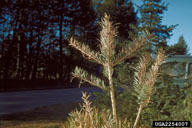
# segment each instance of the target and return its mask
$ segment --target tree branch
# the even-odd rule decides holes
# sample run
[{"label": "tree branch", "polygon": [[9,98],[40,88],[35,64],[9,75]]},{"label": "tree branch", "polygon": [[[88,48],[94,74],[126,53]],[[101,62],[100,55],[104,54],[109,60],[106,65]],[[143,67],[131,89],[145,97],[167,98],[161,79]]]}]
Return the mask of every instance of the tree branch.
[{"label": "tree branch", "polygon": [[91,74],[92,75],[87,74],[89,73],[84,70],[80,68],[77,68],[76,66],[74,73],[72,73],[73,76],[80,79],[81,80],[82,80],[89,83],[94,86],[96,86],[104,90],[108,90],[106,87],[105,83],[104,82],[104,81],[97,77]]},{"label": "tree branch", "polygon": [[70,38],[69,42],[70,44],[68,45],[70,45],[81,52],[84,56],[86,58],[90,60],[93,60],[102,65],[103,65],[103,63],[101,59],[101,55],[99,53],[95,53],[95,52],[90,50],[89,46],[87,45],[82,44],[76,40],[72,38]]},{"label": "tree branch", "polygon": [[115,63],[112,65],[115,66],[117,65],[126,59],[130,57],[131,57],[131,54],[132,56],[134,52],[135,52],[142,47],[145,43],[151,36],[152,35],[147,35],[146,37],[142,37],[139,41],[139,39],[133,41],[133,45],[122,49],[118,55],[117,56],[115,60]]}]

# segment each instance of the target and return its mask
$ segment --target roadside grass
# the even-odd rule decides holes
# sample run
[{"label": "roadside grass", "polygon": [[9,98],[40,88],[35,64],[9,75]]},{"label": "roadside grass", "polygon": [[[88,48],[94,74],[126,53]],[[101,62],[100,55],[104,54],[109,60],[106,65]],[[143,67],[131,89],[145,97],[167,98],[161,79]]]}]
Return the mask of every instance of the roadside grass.
[{"label": "roadside grass", "polygon": [[80,108],[79,103],[81,102],[74,102],[76,103],[71,103],[54,105],[46,106],[38,108],[25,112],[20,112],[7,115],[4,115],[0,116],[0,128],[62,128],[64,127],[64,123],[69,115],[69,113],[73,110],[77,108],[78,109]]}]

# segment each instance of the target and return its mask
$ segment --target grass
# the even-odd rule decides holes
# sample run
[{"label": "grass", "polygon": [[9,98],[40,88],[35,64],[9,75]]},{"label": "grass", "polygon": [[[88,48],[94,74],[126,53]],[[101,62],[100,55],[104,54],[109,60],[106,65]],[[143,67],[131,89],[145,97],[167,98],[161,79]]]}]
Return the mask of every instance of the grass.
[{"label": "grass", "polygon": [[79,110],[79,102],[75,102],[77,103],[73,103],[63,104],[53,105],[41,107],[25,112],[20,112],[12,114],[0,116],[0,128],[63,128],[63,125],[67,118],[70,111],[71,112],[73,109],[78,108]]},{"label": "grass", "polygon": [[63,126],[63,122],[58,122],[42,121],[32,121],[28,122],[16,121],[4,121],[6,122],[2,121],[4,122],[1,121],[0,123],[2,128],[62,128]]}]

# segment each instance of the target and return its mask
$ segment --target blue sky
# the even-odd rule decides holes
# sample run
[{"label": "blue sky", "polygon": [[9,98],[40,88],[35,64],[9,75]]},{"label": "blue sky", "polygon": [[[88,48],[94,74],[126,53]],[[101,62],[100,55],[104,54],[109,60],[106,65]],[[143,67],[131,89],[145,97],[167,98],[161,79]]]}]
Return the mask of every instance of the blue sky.
[{"label": "blue sky", "polygon": [[[189,47],[189,52],[192,56],[192,0],[162,0],[162,2],[169,3],[168,8],[168,10],[164,12],[162,22],[163,25],[174,25],[178,24],[178,26],[173,31],[173,36],[168,40],[168,44],[171,45],[177,43],[180,36],[183,35],[186,42]],[[141,4],[143,0],[133,0],[133,2],[135,2],[140,5]]]}]

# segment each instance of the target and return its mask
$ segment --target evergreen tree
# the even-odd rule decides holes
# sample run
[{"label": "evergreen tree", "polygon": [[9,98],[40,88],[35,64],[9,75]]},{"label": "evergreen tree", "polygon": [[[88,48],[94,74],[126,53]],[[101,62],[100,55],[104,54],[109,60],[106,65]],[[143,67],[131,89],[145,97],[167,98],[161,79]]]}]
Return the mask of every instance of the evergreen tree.
[{"label": "evergreen tree", "polygon": [[[104,19],[102,20],[101,25],[102,29],[100,33],[100,43],[101,41],[100,48],[100,52],[91,51],[91,50],[88,45],[83,45],[76,40],[72,38],[70,40],[70,45],[80,51],[86,58],[95,62],[102,65],[104,69],[104,77],[107,78],[103,80],[99,78],[94,75],[91,75],[86,71],[80,68],[76,68],[73,74],[73,76],[78,78],[82,81],[88,82],[92,85],[99,87],[102,89],[107,91],[110,95],[112,108],[113,116],[114,121],[117,122],[116,102],[114,90],[114,84],[112,76],[113,76],[114,68],[115,67],[119,64],[123,62],[126,58],[128,58],[135,52],[139,49],[140,49],[143,44],[149,38],[149,34],[145,37],[140,37],[139,39],[135,39],[132,46],[128,45],[127,46],[122,48],[120,52],[118,53],[115,52],[115,48],[116,46],[114,42],[117,34],[117,27],[114,26],[109,20],[109,16],[105,15]],[[107,84],[109,85],[107,87],[106,83]]]},{"label": "evergreen tree", "polygon": [[[100,52],[96,52],[91,50],[89,46],[80,43],[80,42],[73,38],[70,39],[70,45],[80,51],[84,56],[86,58],[102,65],[104,69],[104,77],[107,79],[100,78],[94,75],[90,74],[82,68],[76,68],[72,75],[75,77],[80,79],[80,85],[83,81],[89,83],[94,86],[96,86],[102,89],[108,93],[110,97],[111,104],[113,117],[115,123],[115,127],[118,127],[117,110],[116,111],[117,106],[116,102],[115,85],[112,77],[114,72],[115,67],[121,63],[128,58],[132,56],[132,54],[141,49],[144,44],[150,37],[148,34],[134,40],[132,45],[127,45],[121,49],[118,53],[115,50],[116,45],[115,42],[115,38],[117,34],[117,27],[112,24],[109,20],[109,16],[105,15],[104,19],[100,22],[102,29],[100,33]],[[137,114],[133,127],[133,128],[137,128],[140,117],[144,108],[147,107],[153,94],[155,90],[154,84],[155,84],[158,75],[158,71],[165,57],[164,52],[161,48],[158,53],[156,57],[154,62],[149,70],[147,68],[148,64],[150,61],[150,55],[145,55],[136,68],[134,83],[134,89],[135,95],[138,99],[139,108]]]},{"label": "evergreen tree", "polygon": [[96,38],[95,21],[96,16],[92,6],[90,0],[80,0],[72,1],[66,0],[62,1],[56,0],[52,1],[50,0],[46,1],[30,0],[2,0],[0,3],[0,48],[0,70],[1,78],[6,79],[37,79],[41,78],[50,79],[60,79],[64,80],[68,79],[71,70],[74,65],[79,64],[79,58],[84,58],[79,56],[79,54],[74,54],[74,49],[70,48],[67,40],[70,36],[75,34],[78,38],[91,44],[94,49],[95,47]]},{"label": "evergreen tree", "polygon": [[173,55],[187,55],[188,53],[188,46],[186,42],[187,41],[185,41],[183,36],[180,36],[177,43],[173,45],[168,48],[167,53]]},{"label": "evergreen tree", "polygon": [[158,49],[161,47],[165,49],[167,46],[167,42],[166,40],[170,38],[172,34],[173,29],[177,26],[175,25],[168,26],[162,24],[162,15],[167,9],[168,4],[164,4],[166,3],[161,1],[163,0],[143,0],[143,4],[139,7],[139,9],[141,16],[140,21],[141,25],[140,29],[142,30],[146,30],[153,34],[153,39],[152,39],[150,44],[148,44],[146,49],[151,53],[155,53],[156,49]]}]

